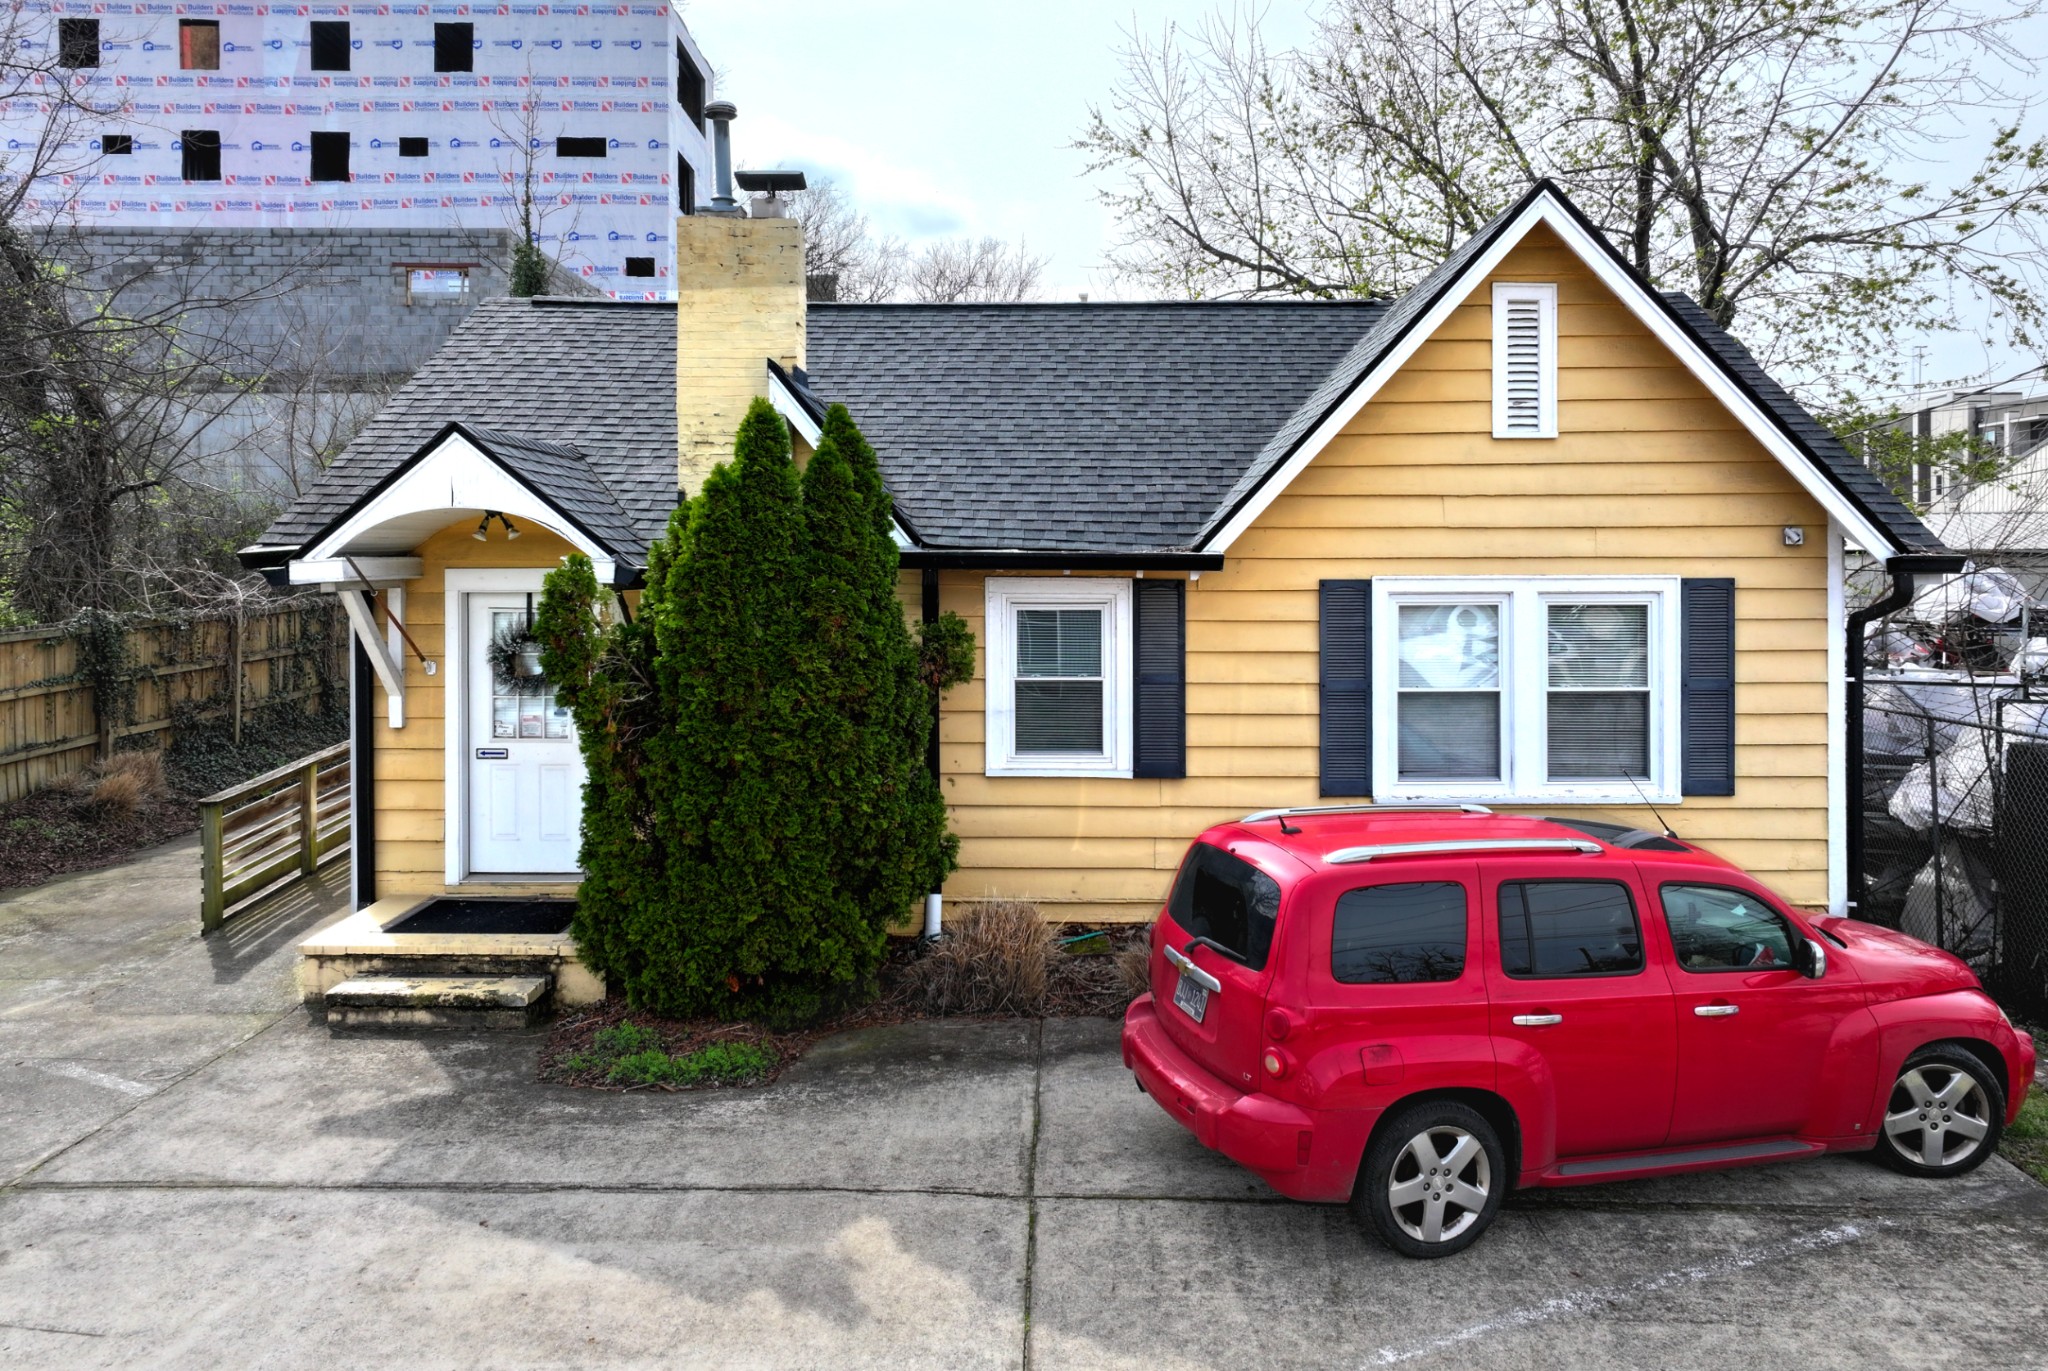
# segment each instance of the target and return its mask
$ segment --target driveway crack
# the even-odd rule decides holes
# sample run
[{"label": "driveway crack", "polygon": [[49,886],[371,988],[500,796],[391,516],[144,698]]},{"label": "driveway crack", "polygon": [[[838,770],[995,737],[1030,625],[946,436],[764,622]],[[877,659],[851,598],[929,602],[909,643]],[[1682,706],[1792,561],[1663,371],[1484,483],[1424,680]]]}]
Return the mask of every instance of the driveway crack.
[{"label": "driveway crack", "polygon": [[1038,1218],[1036,1173],[1042,1122],[1042,1093],[1044,1058],[1044,1018],[1036,1020],[1034,1036],[1034,1060],[1031,1129],[1025,1177],[1025,1195],[1027,1215],[1027,1237],[1022,1299],[1023,1307],[1021,1365],[1024,1371],[1032,1371],[1032,1325]]}]

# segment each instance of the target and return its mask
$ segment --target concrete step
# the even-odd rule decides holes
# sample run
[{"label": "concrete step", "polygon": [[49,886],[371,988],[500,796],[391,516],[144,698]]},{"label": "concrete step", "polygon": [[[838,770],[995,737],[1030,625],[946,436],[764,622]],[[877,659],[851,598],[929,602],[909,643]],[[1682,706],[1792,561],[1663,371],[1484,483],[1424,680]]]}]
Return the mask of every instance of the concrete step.
[{"label": "concrete step", "polygon": [[553,976],[359,977],[342,982],[325,992],[326,1021],[332,1026],[396,1026],[468,1028],[523,1028],[537,1021],[547,1010],[553,986]]}]

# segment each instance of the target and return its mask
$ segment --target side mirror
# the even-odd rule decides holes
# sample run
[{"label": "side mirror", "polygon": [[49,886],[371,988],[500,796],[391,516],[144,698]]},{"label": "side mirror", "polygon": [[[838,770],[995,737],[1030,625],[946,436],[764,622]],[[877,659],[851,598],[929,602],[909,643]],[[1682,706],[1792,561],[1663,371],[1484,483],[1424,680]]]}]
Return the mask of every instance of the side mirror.
[{"label": "side mirror", "polygon": [[1819,980],[1825,975],[1827,964],[1827,957],[1824,945],[1817,939],[1807,939],[1803,941],[1799,958],[1799,968],[1803,974],[1809,978]]}]

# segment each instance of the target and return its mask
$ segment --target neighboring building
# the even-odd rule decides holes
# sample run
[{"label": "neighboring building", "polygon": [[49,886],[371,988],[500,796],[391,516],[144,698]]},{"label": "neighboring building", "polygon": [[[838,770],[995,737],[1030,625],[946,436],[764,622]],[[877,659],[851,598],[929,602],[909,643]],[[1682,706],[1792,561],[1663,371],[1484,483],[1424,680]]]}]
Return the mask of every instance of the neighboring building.
[{"label": "neighboring building", "polygon": [[[748,401],[767,394],[808,445],[826,401],[845,402],[876,446],[899,513],[907,609],[959,611],[979,635],[977,677],[944,698],[937,763],[962,849],[948,895],[1030,898],[1058,919],[1149,919],[1190,837],[1218,819],[1269,806],[1326,802],[1476,803],[1661,829],[1657,815],[1810,905],[1844,906],[1848,891],[1845,541],[1903,571],[1959,565],[1910,513],[1690,300],[1653,292],[1548,183],[1491,223],[1395,303],[805,306],[801,234],[788,220],[699,218],[680,223],[686,265],[673,307],[536,300],[485,303],[244,560],[281,579],[341,592],[357,625],[357,901],[509,880],[573,889],[581,764],[566,722],[546,701],[499,695],[482,656],[494,623],[522,613],[559,556],[580,548],[628,598],[668,512],[725,454]],[[439,669],[430,675],[378,613],[376,594]]]},{"label": "neighboring building", "polygon": [[1958,431],[1971,433],[2002,462],[1995,476],[1976,482],[1957,482],[1938,471],[1922,468],[1916,493],[1926,508],[1927,525],[1949,546],[1986,566],[1998,565],[2017,575],[2036,596],[2048,595],[2048,395],[2006,391],[1956,394],[1907,416],[1919,435],[1936,438]]},{"label": "neighboring building", "polygon": [[[38,0],[20,7],[21,44],[31,66],[53,62],[105,116],[65,122],[29,211],[100,226],[189,228],[318,227],[501,230],[518,226],[517,203],[529,174],[542,213],[536,237],[568,269],[618,298],[664,298],[672,287],[674,218],[696,212],[698,188],[710,186],[710,150],[703,121],[712,72],[672,5],[248,5]],[[33,89],[0,103],[0,142],[18,159],[43,136],[52,101]]]},{"label": "neighboring building", "polygon": [[[198,434],[195,450],[219,476],[240,475],[261,490],[289,497],[340,449],[483,300],[508,295],[516,234],[504,228],[223,228],[83,227],[52,234],[46,246],[102,289],[113,313],[130,318],[174,318],[192,353],[213,369],[239,379],[215,393],[187,392],[181,425]],[[598,289],[556,263],[547,293],[601,298]]]}]

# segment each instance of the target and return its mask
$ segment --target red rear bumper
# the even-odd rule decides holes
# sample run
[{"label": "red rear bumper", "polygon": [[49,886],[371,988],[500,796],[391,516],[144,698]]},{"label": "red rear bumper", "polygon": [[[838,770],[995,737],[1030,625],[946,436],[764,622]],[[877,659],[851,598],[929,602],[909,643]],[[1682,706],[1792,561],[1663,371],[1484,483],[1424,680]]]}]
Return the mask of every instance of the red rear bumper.
[{"label": "red rear bumper", "polygon": [[1302,1200],[1337,1201],[1348,1198],[1357,1157],[1351,1155],[1348,1166],[1332,1154],[1336,1131],[1325,1127],[1318,1136],[1319,1113],[1260,1094],[1237,1091],[1175,1045],[1161,1024],[1152,995],[1141,996],[1127,1011],[1122,1036],[1122,1056],[1146,1093],[1205,1145],[1255,1172],[1283,1195]]}]

